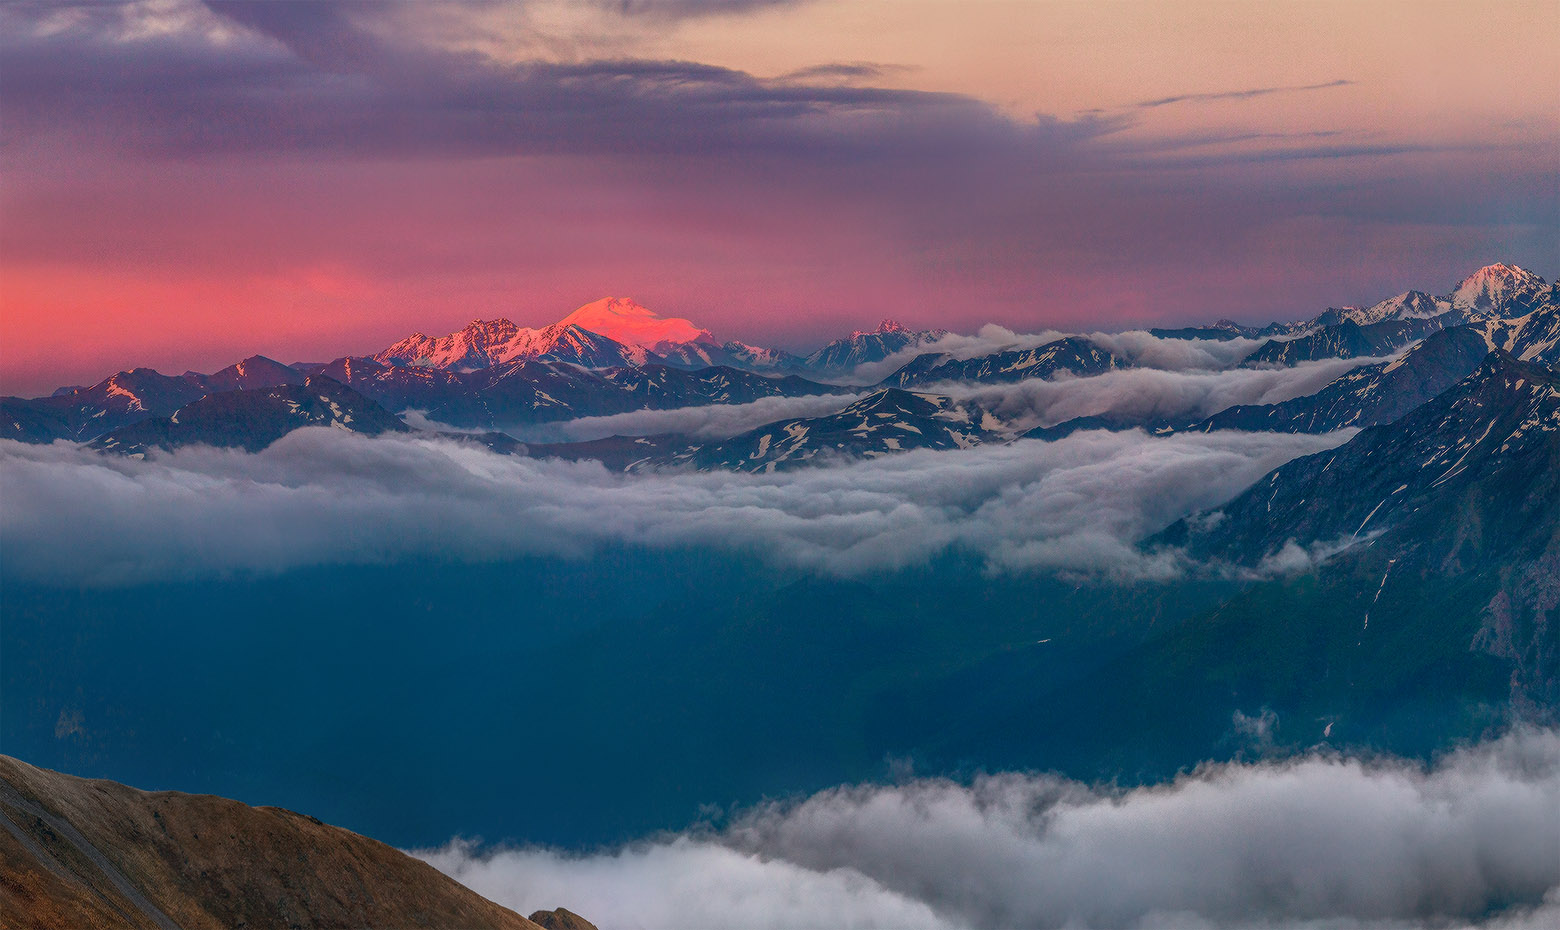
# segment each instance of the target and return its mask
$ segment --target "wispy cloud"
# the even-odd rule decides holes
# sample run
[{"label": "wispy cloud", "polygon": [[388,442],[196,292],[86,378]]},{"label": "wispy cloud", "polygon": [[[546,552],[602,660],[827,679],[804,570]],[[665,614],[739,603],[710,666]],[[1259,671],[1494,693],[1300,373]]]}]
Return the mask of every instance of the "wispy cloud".
[{"label": "wispy cloud", "polygon": [[811,0],[591,0],[599,7],[627,16],[662,17],[672,19],[738,15],[772,8],[798,5]]},{"label": "wispy cloud", "polygon": [[1354,80],[1338,79],[1332,81],[1306,85],[1275,86],[1218,92],[1182,94],[1138,102],[1130,106],[1135,109],[1151,109],[1181,103],[1199,103],[1232,100],[1243,100],[1273,95],[1321,90],[1354,85]]},{"label": "wispy cloud", "polygon": [[915,70],[912,66],[869,62],[831,62],[794,70],[778,76],[777,80],[806,82],[819,81],[833,81],[846,82],[878,79],[893,73],[901,73]]},{"label": "wispy cloud", "polygon": [[862,393],[794,397],[771,397],[744,404],[718,404],[655,410],[645,410],[609,415],[586,417],[549,424],[543,424],[515,434],[526,441],[581,441],[620,435],[642,436],[672,433],[699,439],[727,438],[768,423],[790,418],[820,416],[837,412],[862,397]]}]

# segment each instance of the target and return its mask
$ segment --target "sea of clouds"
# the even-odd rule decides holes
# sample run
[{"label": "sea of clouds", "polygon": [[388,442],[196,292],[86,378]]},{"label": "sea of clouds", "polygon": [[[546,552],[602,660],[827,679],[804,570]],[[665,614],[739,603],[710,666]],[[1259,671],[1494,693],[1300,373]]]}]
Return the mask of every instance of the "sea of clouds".
[{"label": "sea of clouds", "polygon": [[578,418],[557,423],[525,425],[508,431],[522,439],[538,442],[586,441],[617,435],[641,436],[675,434],[695,440],[714,440],[728,438],[761,426],[787,419],[830,415],[865,397],[867,393],[844,393],[793,397],[769,397],[742,404],[720,404],[625,412],[617,414]]},{"label": "sea of clouds", "polygon": [[1309,927],[1313,928],[1438,926],[1553,927],[1560,921],[1560,733],[1525,728],[1490,742],[1452,752],[1431,766],[1394,758],[1358,759],[1323,751],[1288,760],[1210,764],[1166,784],[1126,790],[1038,774],[998,773],[965,783],[934,779],[835,788],[804,799],[739,811],[726,820],[585,855],[535,848],[485,848],[463,840],[415,853],[477,892],[522,912],[566,905],[606,929],[651,928]]},{"label": "sea of clouds", "polygon": [[[1108,575],[1115,580],[1172,577],[1187,567],[1175,552],[1142,553],[1136,543],[1181,516],[1222,503],[1283,462],[1341,444],[1352,431],[1313,436],[1231,432],[1154,437],[1139,431],[1079,433],[1058,441],[991,444],[956,453],[916,452],[870,461],[841,462],[769,476],[710,473],[611,474],[599,464],[500,456],[460,437],[423,434],[369,438],[319,428],[296,431],[257,454],[197,447],[135,459],[106,456],[66,443],[35,447],[0,440],[0,535],[6,575],[92,583],[123,583],[241,571],[270,572],[303,565],[377,562],[427,555],[488,560],[533,554],[585,556],[604,544],[731,547],[759,554],[782,566],[846,575],[911,566],[953,549],[974,554],[993,570],[1044,570]],[[994,413],[1014,431],[1096,414],[1149,420],[1201,417],[1235,404],[1274,403],[1310,393],[1370,359],[1322,360],[1285,368],[1236,368],[1256,342],[1166,339],[1132,332],[1089,337],[1139,366],[1094,377],[935,387]],[[679,433],[698,439],[723,438],[781,418],[830,414],[862,396],[847,394],[626,413],[549,425],[537,439],[578,440],[617,434]],[[946,336],[934,348],[963,356],[1052,341],[1060,333],[1020,334],[989,325],[973,336]],[[1311,556],[1297,550],[1273,566],[1304,567]]]},{"label": "sea of clouds", "polygon": [[1135,543],[1187,513],[1219,505],[1283,462],[1343,443],[1349,430],[1319,436],[1228,432],[1152,437],[1140,431],[1078,433],[1059,441],[983,445],[956,453],[922,451],[763,475],[710,472],[612,473],[598,463],[505,456],[458,438],[413,434],[369,437],[326,428],[297,429],[259,453],[193,447],[140,459],[105,455],[72,444],[32,445],[0,440],[0,539],[7,577],[113,584],[247,571],[270,572],[306,565],[381,562],[420,556],[490,560],[522,555],[588,556],[602,544],[717,548],[751,552],[782,566],[847,575],[913,566],[952,549],[975,555],[994,571],[1053,570],[1101,574],[1120,579],[1173,577],[1184,568],[1173,553],[1144,554]]},{"label": "sea of clouds", "polygon": [[[1075,417],[1108,415],[1131,419],[1200,419],[1234,405],[1273,404],[1314,393],[1355,368],[1389,360],[1392,356],[1307,361],[1290,367],[1233,368],[1255,344],[1252,340],[1198,341],[1163,339],[1144,333],[1096,334],[1089,337],[1134,362],[1134,367],[1088,377],[1060,376],[1052,380],[1031,379],[1010,384],[943,383],[915,389],[969,400],[994,413],[1016,430],[1053,425]],[[751,403],[637,411],[511,429],[521,439],[546,442],[591,440],[614,435],[680,434],[695,440],[723,439],[782,419],[829,415],[866,396],[873,388],[861,387],[847,394],[764,398]],[[876,382],[901,366],[900,355],[894,361],[861,366]],[[1002,336],[1041,345],[1057,334],[1020,336],[1001,329]],[[941,347],[955,339],[961,347],[976,337],[949,336],[935,345]],[[984,340],[977,348],[988,350],[1002,339]],[[422,417],[413,425],[442,428]]]},{"label": "sea of clouds", "polygon": [[1081,416],[1110,416],[1139,421],[1201,419],[1232,406],[1274,404],[1314,393],[1355,368],[1387,360],[1381,357],[1317,360],[1286,368],[1236,369],[1217,371],[1168,371],[1146,368],[1122,369],[1084,378],[1062,376],[1052,380],[1032,379],[1004,385],[978,385],[955,383],[927,386],[924,390],[970,400],[1020,428],[1054,425]]},{"label": "sea of clouds", "polygon": [[1038,347],[1070,336],[1081,336],[1136,367],[1170,371],[1208,371],[1228,369],[1236,366],[1267,340],[1240,337],[1226,340],[1180,339],[1156,336],[1145,330],[1117,332],[1070,333],[1056,330],[1022,333],[994,324],[986,324],[973,334],[950,333],[929,342],[899,351],[880,361],[857,366],[847,379],[850,383],[865,384],[878,382],[921,354],[940,354],[963,360],[1010,350]]}]

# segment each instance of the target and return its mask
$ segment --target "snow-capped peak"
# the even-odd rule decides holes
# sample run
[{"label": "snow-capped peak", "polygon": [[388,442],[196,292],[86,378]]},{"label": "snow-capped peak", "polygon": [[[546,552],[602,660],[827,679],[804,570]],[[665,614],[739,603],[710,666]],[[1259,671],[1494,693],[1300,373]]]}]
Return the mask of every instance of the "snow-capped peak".
[{"label": "snow-capped peak", "polygon": [[460,330],[441,337],[429,337],[419,332],[372,356],[377,361],[387,364],[469,371],[513,361],[545,357],[593,367],[646,363],[653,355],[691,346],[716,346],[709,332],[682,318],[663,318],[629,298],[607,297],[582,306],[558,322],[542,328],[520,327],[508,319],[474,320]]},{"label": "snow-capped peak", "polygon": [[1485,312],[1503,309],[1512,302],[1539,291],[1547,286],[1544,279],[1533,273],[1514,265],[1497,263],[1481,268],[1459,283],[1449,296],[1453,306],[1459,309]]},{"label": "snow-capped peak", "polygon": [[1419,291],[1408,291],[1382,301],[1368,308],[1349,308],[1340,315],[1361,325],[1368,325],[1388,320],[1424,319],[1435,317],[1451,309],[1450,303]]},{"label": "snow-capped peak", "polygon": [[1420,291],[1408,291],[1387,299],[1367,308],[1349,307],[1330,309],[1316,319],[1324,325],[1348,321],[1364,326],[1384,322],[1434,318],[1453,310],[1458,311],[1461,320],[1484,320],[1523,315],[1549,288],[1544,279],[1515,265],[1496,263],[1479,269],[1458,283],[1451,293],[1443,297],[1435,297]]},{"label": "snow-capped peak", "polygon": [[876,329],[868,331],[855,331],[851,334],[851,338],[889,333],[911,333],[907,327],[892,318],[884,318],[878,324]]},{"label": "snow-capped peak", "polygon": [[579,307],[559,322],[563,325],[575,325],[625,345],[655,351],[668,347],[693,343],[715,343],[709,332],[683,318],[664,318],[630,298],[618,297],[605,297]]},{"label": "snow-capped peak", "polygon": [[535,331],[521,329],[508,319],[499,318],[491,320],[473,320],[460,330],[442,337],[432,338],[419,332],[393,345],[374,356],[375,360],[388,364],[408,364],[425,367],[463,369],[467,370],[486,367],[501,360],[502,347],[515,341],[518,336]]}]

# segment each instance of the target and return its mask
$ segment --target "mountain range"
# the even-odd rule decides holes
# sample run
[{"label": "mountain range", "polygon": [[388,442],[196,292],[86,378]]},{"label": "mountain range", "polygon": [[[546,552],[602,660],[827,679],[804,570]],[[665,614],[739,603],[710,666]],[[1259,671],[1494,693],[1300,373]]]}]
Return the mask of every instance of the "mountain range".
[{"label": "mountain range", "polygon": [[789,374],[768,376],[720,365],[690,370],[657,363],[594,370],[566,362],[544,359],[516,360],[467,372],[418,367],[385,365],[370,359],[346,358],[307,370],[311,375],[332,378],[394,411],[418,410],[429,420],[460,428],[498,429],[584,417],[715,404],[744,404],[770,397],[804,397],[837,392],[842,389]]},{"label": "mountain range", "polygon": [[1459,323],[1523,316],[1546,300],[1552,300],[1552,286],[1536,274],[1513,265],[1498,263],[1481,268],[1461,281],[1446,295],[1437,298],[1421,291],[1409,291],[1382,301],[1368,308],[1351,307],[1327,310],[1317,318],[1317,322],[1326,325],[1348,321],[1364,326],[1381,322],[1439,318],[1451,313]]},{"label": "mountain range", "polygon": [[1465,526],[1498,525],[1507,540],[1521,536],[1537,512],[1548,511],[1552,523],[1560,496],[1560,378],[1553,369],[1496,350],[1485,356],[1474,373],[1389,424],[1370,426],[1338,449],[1290,461],[1214,512],[1189,517],[1165,532],[1193,555],[1254,563],[1275,554],[1285,542],[1353,544],[1373,536],[1376,530],[1423,511],[1428,519],[1445,522],[1449,514],[1474,506],[1479,512],[1458,517]]},{"label": "mountain range", "polygon": [[116,429],[92,441],[92,448],[128,455],[142,455],[156,448],[174,448],[195,443],[257,452],[293,430],[309,426],[330,427],[367,435],[409,431],[409,426],[375,402],[333,380],[319,376],[306,378],[302,383],[211,394],[181,407],[168,417],[153,417]]},{"label": "mountain range", "polygon": [[1032,378],[1049,379],[1061,373],[1077,376],[1095,375],[1128,366],[1113,354],[1085,338],[1067,337],[1036,347],[1007,349],[965,360],[947,353],[929,353],[918,355],[883,381],[881,386],[909,388],[947,382],[969,382],[985,384],[1011,383]]},{"label": "mountain range", "polygon": [[[1319,315],[1294,337],[1269,339],[1246,359],[1246,365],[1289,365],[1322,358],[1343,358],[1386,354],[1438,330],[1455,326],[1520,320],[1540,311],[1552,315],[1560,300],[1560,285],[1550,284],[1536,274],[1516,266],[1498,263],[1481,268],[1458,283],[1446,296],[1434,297],[1419,291],[1410,291],[1366,308],[1332,308]],[[1551,324],[1549,347],[1553,350],[1553,328]]]},{"label": "mountain range", "polygon": [[1394,360],[1356,368],[1315,393],[1274,404],[1232,406],[1197,423],[1191,428],[1203,431],[1226,429],[1318,433],[1353,426],[1369,426],[1394,420],[1437,395],[1474,371],[1491,348],[1484,335],[1467,326],[1438,331]]},{"label": "mountain range", "polygon": [[629,299],[607,297],[583,306],[556,323],[540,329],[523,328],[504,318],[472,322],[461,330],[435,339],[419,332],[371,356],[381,364],[472,371],[512,361],[538,359],[564,361],[595,368],[647,363],[654,350],[692,343],[713,343],[709,334],[686,320],[661,318]]},{"label": "mountain range", "polygon": [[1003,424],[978,406],[941,396],[891,388],[879,390],[833,414],[774,422],[722,441],[706,444],[692,444],[635,461],[630,468],[691,466],[698,469],[767,472],[830,460],[877,457],[911,449],[948,450],[970,448],[1005,428]]},{"label": "mountain range", "polygon": [[[707,330],[683,318],[662,317],[627,298],[602,298],[543,328],[522,328],[504,319],[477,322],[437,339],[417,333],[371,356],[346,356],[325,364],[284,364],[256,355],[215,373],[166,376],[146,368],[120,372],[93,386],[60,389],[46,398],[0,398],[0,434],[27,442],[88,441],[104,451],[129,453],[196,443],[255,449],[300,426],[322,425],[374,434],[420,427],[496,433],[481,440],[499,451],[601,460],[615,468],[679,467],[765,470],[840,458],[1013,440],[1018,425],[925,389],[940,384],[995,385],[1031,379],[1088,378],[1133,365],[1088,336],[1069,336],[970,355],[935,350],[945,331],[913,331],[891,320],[829,343],[807,357],[714,339]],[[1223,320],[1206,327],[1156,331],[1162,339],[1197,340],[1261,339],[1240,364],[1247,367],[1282,367],[1325,358],[1398,357],[1354,369],[1310,395],[1275,404],[1234,406],[1199,420],[1150,420],[1118,415],[1085,417],[1024,432],[1029,439],[1055,439],[1081,429],[1325,431],[1391,422],[1467,376],[1491,349],[1553,365],[1560,350],[1560,302],[1556,286],[1521,268],[1499,264],[1480,269],[1439,298],[1414,290],[1366,308],[1328,309],[1309,322],[1253,328]],[[497,434],[583,418],[648,411],[824,396],[847,393],[836,413],[779,419],[726,438],[698,441],[672,434],[611,438],[576,444],[521,442]],[[862,399],[848,374],[895,359],[900,363]]]},{"label": "mountain range", "polygon": [[662,317],[629,298],[606,297],[580,307],[556,323],[540,329],[520,327],[507,319],[475,320],[459,331],[435,338],[417,332],[370,357],[381,364],[469,372],[517,361],[536,360],[567,362],[592,369],[660,364],[689,368],[724,366],[756,371],[798,371],[839,372],[882,359],[945,335],[944,331],[914,332],[892,320],[884,319],[874,331],[860,331],[830,343],[805,358],[780,350],[759,347],[732,341],[719,343],[708,331],[685,319]]},{"label": "mountain range", "polygon": [[190,371],[180,376],[167,376],[145,367],[117,373],[90,387],[61,388],[48,397],[29,399],[10,397],[0,398],[0,435],[29,442],[46,442],[61,438],[84,441],[146,418],[169,415],[184,405],[212,394],[303,383],[306,376],[300,371],[261,356],[253,356],[208,376]]}]

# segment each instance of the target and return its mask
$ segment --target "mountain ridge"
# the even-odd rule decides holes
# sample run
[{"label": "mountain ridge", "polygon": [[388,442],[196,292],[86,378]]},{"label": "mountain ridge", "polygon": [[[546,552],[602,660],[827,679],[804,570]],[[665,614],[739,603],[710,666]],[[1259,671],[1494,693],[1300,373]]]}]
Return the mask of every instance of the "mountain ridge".
[{"label": "mountain ridge", "polygon": [[[1393,524],[1400,515],[1453,507],[1453,497],[1472,495],[1486,501],[1501,501],[1513,514],[1560,500],[1560,375],[1542,364],[1521,361],[1500,349],[1486,355],[1476,372],[1392,423],[1367,428],[1337,449],[1299,458],[1279,467],[1222,507],[1178,521],[1153,540],[1184,546],[1193,557],[1255,563],[1274,554],[1291,540],[1302,545],[1357,542]],[[1523,489],[1522,499],[1507,500],[1512,487]],[[1482,485],[1498,472],[1498,485]],[[1511,518],[1513,533],[1521,522]]]},{"label": "mountain ridge", "polygon": [[77,928],[197,928],[295,926],[462,927],[501,930],[536,930],[541,925],[483,898],[424,863],[377,841],[282,808],[256,807],[209,795],[141,791],[110,781],[79,778],[31,766],[8,756],[0,756],[0,909],[5,922],[54,930]]},{"label": "mountain ridge", "polygon": [[91,448],[126,455],[143,455],[154,449],[168,450],[195,444],[257,452],[293,430],[309,426],[324,426],[367,435],[409,431],[409,427],[374,401],[332,379],[314,375],[300,384],[285,384],[265,389],[239,390],[209,394],[182,407],[166,417],[154,417],[121,427],[91,441]]}]

